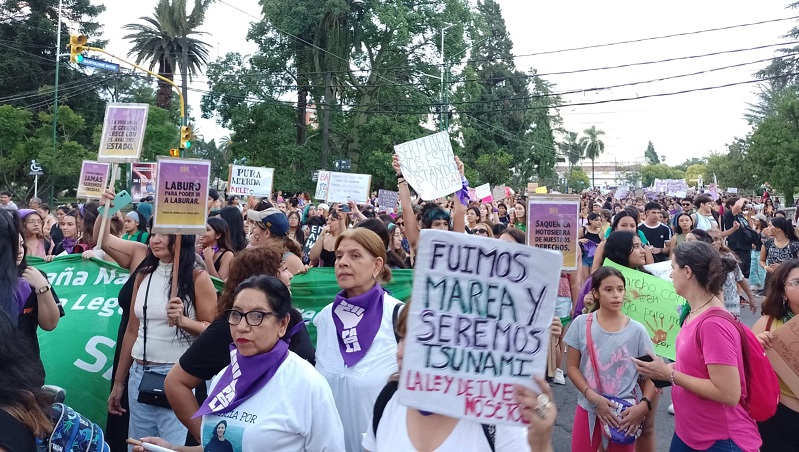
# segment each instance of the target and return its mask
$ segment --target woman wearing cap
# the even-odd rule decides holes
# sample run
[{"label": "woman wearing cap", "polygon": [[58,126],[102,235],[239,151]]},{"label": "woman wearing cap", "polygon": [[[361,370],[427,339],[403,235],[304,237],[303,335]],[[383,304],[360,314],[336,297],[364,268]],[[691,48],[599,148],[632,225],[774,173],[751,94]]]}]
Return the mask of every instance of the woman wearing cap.
[{"label": "woman wearing cap", "polygon": [[135,210],[127,213],[124,220],[124,224],[123,228],[124,232],[122,239],[134,241],[141,243],[148,243],[149,235],[146,229],[146,222],[143,218],[141,213]]},{"label": "woman wearing cap", "polygon": [[398,370],[396,360],[397,344],[394,332],[394,324],[401,302],[384,291],[380,284],[391,280],[391,271],[386,264],[386,246],[377,234],[365,228],[357,228],[340,233],[335,242],[335,271],[337,283],[342,290],[335,298],[334,302],[322,309],[313,321],[317,328],[317,341],[316,368],[329,382],[343,423],[347,452],[361,451],[362,434],[368,429],[375,400],[390,376]]},{"label": "woman wearing cap", "polygon": [[282,243],[284,248],[283,261],[289,271],[294,275],[306,271],[301,259],[302,250],[297,242],[288,237],[289,224],[286,216],[283,212],[273,207],[261,211],[249,210],[247,214],[248,218],[255,227],[253,228],[250,240],[250,246],[259,246],[271,242],[277,242]]},{"label": "woman wearing cap", "polygon": [[19,209],[19,213],[22,225],[22,234],[24,239],[27,255],[43,258],[48,261],[51,261],[53,257],[52,253],[55,246],[50,241],[46,239],[42,231],[43,221],[40,215],[36,210],[30,209]]}]

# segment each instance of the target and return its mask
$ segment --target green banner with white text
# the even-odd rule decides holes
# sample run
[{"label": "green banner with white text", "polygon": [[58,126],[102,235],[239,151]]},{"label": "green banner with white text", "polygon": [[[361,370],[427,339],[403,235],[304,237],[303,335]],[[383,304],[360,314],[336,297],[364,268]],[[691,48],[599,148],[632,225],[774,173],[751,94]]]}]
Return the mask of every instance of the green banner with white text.
[{"label": "green banner with white text", "polygon": [[[128,278],[128,271],[110,263],[95,259],[85,260],[79,255],[68,255],[46,262],[38,258],[28,257],[28,263],[46,273],[66,312],[56,329],[50,332],[39,330],[41,353],[46,372],[46,383],[63,387],[67,393],[67,403],[79,412],[101,425],[105,426],[107,399],[111,385],[111,373],[121,312],[117,299],[119,291]],[[308,273],[295,276],[291,283],[292,301],[307,320],[312,320],[323,307],[332,302],[339,290],[333,268],[313,268]],[[385,286],[394,297],[406,301],[411,295],[412,270],[394,270],[392,282]],[[312,341],[316,340],[316,328],[310,321],[307,325]],[[221,281],[213,280],[219,291],[223,286]]]}]

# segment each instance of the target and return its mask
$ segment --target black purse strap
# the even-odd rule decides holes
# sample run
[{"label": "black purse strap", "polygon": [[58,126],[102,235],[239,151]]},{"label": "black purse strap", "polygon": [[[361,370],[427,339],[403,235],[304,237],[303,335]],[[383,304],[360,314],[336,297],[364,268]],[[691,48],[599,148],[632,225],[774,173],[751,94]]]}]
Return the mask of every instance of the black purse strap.
[{"label": "black purse strap", "polygon": [[144,337],[143,352],[143,360],[145,364],[145,372],[148,366],[147,363],[148,363],[146,355],[147,343],[147,327],[148,323],[147,318],[147,306],[149,295],[150,286],[153,274],[154,273],[150,273],[149,276],[146,288],[143,310],[144,323],[143,328]]}]

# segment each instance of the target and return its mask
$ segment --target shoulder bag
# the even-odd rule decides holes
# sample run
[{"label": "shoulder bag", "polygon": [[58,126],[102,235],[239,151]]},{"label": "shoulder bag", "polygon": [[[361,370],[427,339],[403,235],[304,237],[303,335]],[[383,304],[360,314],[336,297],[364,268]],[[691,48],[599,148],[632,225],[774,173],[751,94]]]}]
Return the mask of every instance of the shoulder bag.
[{"label": "shoulder bag", "polygon": [[147,358],[146,354],[147,346],[147,306],[149,295],[150,284],[152,279],[152,273],[150,273],[147,284],[143,309],[143,323],[144,340],[143,349],[144,373],[139,385],[137,401],[144,404],[171,409],[171,408],[164,389],[165,375],[152,371],[148,370]]}]

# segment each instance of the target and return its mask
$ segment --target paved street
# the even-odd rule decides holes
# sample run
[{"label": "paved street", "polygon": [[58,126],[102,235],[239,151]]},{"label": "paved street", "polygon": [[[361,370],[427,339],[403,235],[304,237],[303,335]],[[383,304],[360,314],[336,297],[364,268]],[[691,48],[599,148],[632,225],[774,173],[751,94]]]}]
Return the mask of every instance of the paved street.
[{"label": "paved street", "polygon": [[[553,385],[559,413],[553,436],[554,448],[556,452],[571,452],[571,433],[578,392],[567,377],[566,386]],[[667,413],[667,408],[671,402],[671,393],[668,387],[661,396],[656,416],[657,451],[667,451],[674,431],[674,416]],[[746,308],[742,308],[742,319],[745,324],[751,327],[759,317],[759,313],[755,316]]]}]

